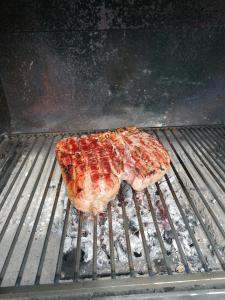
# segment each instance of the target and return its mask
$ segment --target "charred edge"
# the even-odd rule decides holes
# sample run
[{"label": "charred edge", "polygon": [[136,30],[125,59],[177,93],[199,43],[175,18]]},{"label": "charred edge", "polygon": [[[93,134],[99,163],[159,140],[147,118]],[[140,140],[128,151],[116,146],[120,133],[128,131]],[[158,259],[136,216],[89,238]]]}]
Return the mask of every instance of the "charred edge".
[{"label": "charred edge", "polygon": [[156,170],[154,168],[151,172],[150,170],[150,175],[152,175],[156,174]]},{"label": "charred edge", "polygon": [[66,176],[66,180],[69,181],[71,180],[71,176],[70,172],[71,174],[70,170],[72,166],[70,165],[66,166],[63,166],[63,170],[64,170]]},{"label": "charred edge", "polygon": [[162,167],[161,163],[159,167],[161,171],[165,171],[166,170]]}]

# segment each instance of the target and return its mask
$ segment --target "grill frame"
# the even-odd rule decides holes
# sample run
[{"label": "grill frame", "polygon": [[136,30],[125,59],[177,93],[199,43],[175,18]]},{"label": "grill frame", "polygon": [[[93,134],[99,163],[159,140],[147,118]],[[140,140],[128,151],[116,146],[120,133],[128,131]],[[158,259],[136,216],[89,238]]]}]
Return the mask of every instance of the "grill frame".
[{"label": "grill frame", "polygon": [[[48,189],[56,165],[56,161],[54,158],[52,165],[39,208],[20,270],[16,282],[16,287],[5,287],[1,288],[0,295],[4,295],[10,292],[21,295],[25,292],[40,295],[50,289],[49,293],[59,292],[58,284],[61,290],[65,290],[69,293],[87,294],[88,293],[96,294],[101,293],[115,294],[128,293],[132,291],[144,291],[154,289],[163,289],[167,288],[182,289],[188,289],[193,282],[197,285],[195,288],[210,287],[213,281],[213,286],[220,287],[225,285],[221,283],[225,278],[225,271],[217,272],[209,272],[209,269],[199,246],[190,227],[174,190],[167,175],[165,177],[166,180],[196,249],[206,273],[171,275],[171,270],[167,260],[162,238],[157,227],[157,222],[154,210],[151,209],[151,200],[148,199],[152,216],[159,239],[160,246],[162,251],[168,275],[163,276],[159,275],[154,276],[147,246],[138,204],[134,193],[134,199],[143,246],[147,264],[149,277],[135,278],[135,273],[130,246],[127,220],[125,204],[122,198],[122,192],[120,192],[122,210],[123,214],[130,272],[129,273],[131,278],[126,278],[115,280],[116,276],[115,265],[113,250],[113,241],[111,207],[111,202],[108,206],[108,210],[111,262],[111,279],[106,279],[97,280],[97,217],[95,217],[93,224],[94,233],[93,254],[93,269],[92,276],[93,282],[79,282],[82,278],[79,273],[81,250],[81,234],[82,230],[83,214],[81,213],[79,218],[77,248],[75,260],[73,283],[59,283],[63,256],[63,247],[68,225],[69,218],[69,214],[71,206],[69,200],[67,203],[64,222],[60,244],[54,281],[51,285],[40,284],[40,278],[57,203],[62,182],[61,176],[57,188],[54,203],[40,259],[34,287],[20,286],[25,265],[38,223],[38,216],[40,216]],[[198,157],[210,173],[220,188],[225,192],[225,188],[215,175],[220,175],[225,184],[225,176],[223,173],[225,167],[222,163],[222,158],[224,158],[223,148],[221,149],[222,156],[215,155],[215,146],[225,144],[223,134],[225,134],[225,125],[201,126],[200,125],[186,127],[182,126],[168,127],[141,128],[147,131],[151,131],[159,138],[158,133],[162,133],[169,144],[173,152],[188,176],[212,217],[215,221],[224,238],[225,234],[224,230],[212,209],[205,201],[204,196],[186,166],[167,134],[168,131],[173,135],[179,145],[183,145],[177,137],[178,130],[193,150],[201,145],[200,153]],[[210,235],[179,173],[172,162],[171,167],[177,178],[193,210],[197,216],[204,231],[220,263],[223,270],[225,270],[225,261],[214,244]],[[40,148],[40,152],[48,136],[52,138],[52,144],[55,137],[67,135],[77,135],[90,132],[85,131],[74,133],[70,132],[66,133],[15,133],[7,135],[10,139],[17,139],[18,143],[20,139],[27,138],[43,138],[43,143]],[[186,260],[175,229],[162,193],[158,184],[155,185],[158,191],[165,210],[181,255],[181,258],[187,273],[191,273]],[[22,228],[24,217],[20,224],[6,259],[7,263],[3,267],[0,273],[0,282],[2,282],[4,276],[18,237]],[[43,170],[52,145],[50,144],[42,166],[37,178],[25,210],[28,210]],[[9,161],[7,167],[4,172],[16,165],[19,154]],[[0,235],[0,241],[1,241],[9,223],[7,223]],[[224,213],[225,208],[216,195],[216,199]],[[198,166],[195,168],[200,177],[204,176]],[[187,156],[192,165],[196,165],[194,161],[187,152]],[[0,180],[0,188],[4,185],[5,175]],[[14,204],[18,202],[22,193],[20,190]],[[207,141],[205,133],[207,131],[210,143]],[[0,139],[2,144],[5,135],[1,135]],[[4,204],[3,200],[0,204],[0,211]],[[213,190],[209,184],[209,190],[213,194]],[[217,142],[212,134],[214,130]],[[186,154],[186,149],[181,147],[183,152]],[[207,149],[214,151],[211,153],[207,153]],[[208,157],[213,165],[208,164]],[[193,135],[196,138],[201,138],[201,140],[193,139]],[[211,183],[205,181],[206,185]],[[100,132],[103,130],[93,131]],[[15,178],[19,176],[17,173]],[[199,129],[196,134],[196,129]]]},{"label": "grill frame", "polygon": [[26,299],[43,299],[43,297],[50,299],[69,299],[79,299],[83,298],[88,299],[92,297],[105,296],[130,295],[139,293],[143,294],[169,292],[187,291],[211,289],[224,289],[225,272],[207,273],[184,274],[174,275],[167,275],[166,278],[163,276],[158,276],[138,278],[125,278],[122,280],[106,279],[108,280],[69,283],[53,284],[45,284],[33,286],[13,287],[4,287],[0,289],[0,299],[11,298],[15,299],[19,298]]}]

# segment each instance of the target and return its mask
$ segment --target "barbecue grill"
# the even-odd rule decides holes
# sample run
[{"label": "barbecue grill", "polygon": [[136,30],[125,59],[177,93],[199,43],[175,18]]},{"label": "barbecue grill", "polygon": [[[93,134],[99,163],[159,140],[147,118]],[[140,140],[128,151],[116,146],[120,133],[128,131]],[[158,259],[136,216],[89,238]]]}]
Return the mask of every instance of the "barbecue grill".
[{"label": "barbecue grill", "polygon": [[[225,187],[224,138],[225,126],[217,126],[162,128],[143,128],[155,135],[167,148],[172,159],[170,170],[159,183],[141,193],[136,193],[131,190],[132,199],[127,199],[126,184],[122,185],[116,201],[108,204],[106,213],[92,218],[76,211],[72,208],[63,188],[62,179],[54,154],[54,141],[66,135],[59,133],[21,134],[3,134],[1,144],[1,225],[1,269],[0,278],[2,295],[6,296],[9,292],[18,296],[29,294],[33,296],[50,295],[86,296],[102,294],[107,295],[123,294],[134,292],[176,290],[223,286],[225,272],[224,242],[225,232],[223,218],[225,208],[223,197]],[[122,250],[127,259],[121,261],[116,244],[115,224],[117,220],[112,215],[118,208],[121,216],[125,244]],[[85,248],[82,248],[82,239],[86,239],[84,222],[92,227],[89,248],[92,257],[88,262],[84,261]],[[108,260],[104,265],[99,263],[102,253],[98,250],[104,248],[99,230],[107,222],[102,234],[108,237]],[[139,258],[136,254],[131,240],[134,230],[137,237],[142,243]],[[131,221],[128,216],[130,206],[135,207],[136,227],[133,231]],[[65,252],[65,241],[70,237],[75,245]],[[72,221],[77,224],[73,229],[73,240],[68,229]],[[150,219],[152,234],[150,236],[146,217]],[[154,254],[155,248],[158,248],[159,254]],[[174,243],[175,247],[167,248]],[[71,218],[76,215],[75,221]]]},{"label": "barbecue grill", "polygon": [[[225,292],[225,116],[224,4],[218,1],[207,6],[203,0],[196,4],[186,3],[180,4],[167,1],[94,1],[82,3],[78,1],[43,2],[29,1],[17,1],[13,3],[0,3],[0,14],[0,298],[45,299],[122,299],[139,297],[145,299],[187,299],[195,297],[199,299],[223,299]],[[69,201],[55,155],[55,143],[62,138],[127,126],[135,126],[150,133],[162,143],[168,151],[171,158],[171,167],[162,179],[142,192],[135,192],[126,182],[122,182],[118,196],[108,204],[106,211],[96,216],[77,211]]]}]

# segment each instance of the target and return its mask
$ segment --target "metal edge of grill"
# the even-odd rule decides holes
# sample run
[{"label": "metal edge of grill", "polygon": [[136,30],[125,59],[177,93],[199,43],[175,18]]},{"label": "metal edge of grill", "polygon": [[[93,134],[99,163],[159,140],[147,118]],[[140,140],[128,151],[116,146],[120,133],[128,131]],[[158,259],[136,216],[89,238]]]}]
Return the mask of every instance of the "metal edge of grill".
[{"label": "metal edge of grill", "polygon": [[[110,130],[114,130],[117,128],[101,128],[103,129],[89,130],[69,131],[57,131],[51,132],[53,131],[33,132],[13,132],[7,133],[9,132],[1,133],[2,137],[7,136],[9,136],[14,137],[19,135],[30,136],[34,136],[51,135],[49,136],[55,135],[53,136],[62,135],[78,135],[92,133],[96,133],[105,131]],[[198,125],[200,124],[196,125],[183,126],[183,125],[166,126],[144,127],[138,127],[139,129],[144,130],[154,130],[175,129],[180,129],[187,128],[191,129],[191,128],[195,129],[202,128],[207,128],[211,129],[216,128],[224,128],[225,124],[206,124]]]},{"label": "metal edge of grill", "polygon": [[[94,217],[93,226],[93,252],[91,281],[85,282],[87,276],[80,274],[81,246],[83,214],[79,214],[78,234],[74,264],[73,283],[61,283],[61,272],[63,256],[63,249],[67,231],[71,206],[69,200],[65,209],[64,220],[57,258],[54,284],[40,284],[41,277],[58,202],[63,178],[60,176],[56,189],[52,207],[35,278],[34,286],[22,286],[21,282],[38,225],[45,201],[56,166],[56,161],[52,154],[54,147],[54,139],[61,136],[70,135],[74,133],[56,133],[14,134],[4,135],[0,142],[0,148],[6,139],[10,146],[10,151],[1,159],[0,172],[0,192],[4,192],[0,205],[0,211],[4,208],[13,187],[17,180],[21,175],[24,166],[32,150],[39,144],[33,160],[9,212],[0,233],[0,244],[3,239],[26,186],[44,148],[45,152],[39,169],[36,173],[30,193],[3,264],[0,273],[0,283],[2,283],[12,256],[14,252],[29,209],[42,177],[43,171],[46,167],[46,162],[50,159],[51,168],[48,168],[45,187],[41,193],[41,199],[15,282],[15,287],[2,287],[0,291],[0,297],[10,293],[23,296],[26,291],[32,294],[42,293],[52,289],[52,293],[66,290],[70,293],[80,294],[106,294],[127,293],[147,290],[172,289],[185,289],[203,287],[224,287],[225,267],[225,258],[220,246],[215,242],[215,238],[209,230],[207,223],[200,212],[190,192],[190,184],[195,191],[221,237],[225,240],[225,230],[221,221],[225,210],[224,197],[218,194],[217,189],[225,196],[225,166],[224,161],[225,129],[225,125],[208,126],[173,127],[159,128],[142,128],[152,133],[167,146],[172,158],[171,169],[184,194],[189,205],[199,222],[200,226],[208,241],[211,251],[218,261],[221,269],[217,272],[209,268],[208,263],[190,225],[185,212],[169,178],[166,174],[164,180],[167,184],[191,238],[204,272],[195,274],[190,269],[188,261],[177,233],[163,194],[158,183],[156,183],[156,189],[158,193],[177,246],[181,261],[187,274],[174,274],[169,263],[163,240],[158,226],[157,219],[148,194],[148,190],[145,191],[160,247],[166,271],[164,275],[156,275],[153,269],[142,221],[139,204],[135,192],[133,198],[142,242],[148,277],[144,276],[137,277],[132,257],[125,202],[120,191],[119,197],[121,202],[128,259],[129,271],[125,274],[132,278],[121,278],[116,271],[114,257],[112,223],[112,208],[110,203],[107,210],[109,223],[110,273],[104,274],[98,274],[97,265],[97,229],[98,219]],[[213,198],[221,211],[218,217],[206,198],[205,193],[199,186],[191,171],[190,165],[201,181],[201,185],[207,186],[207,191]],[[10,183],[7,182],[11,173],[23,154],[23,158]],[[201,166],[208,171],[209,177],[202,171]],[[27,138],[31,140],[26,147]],[[109,279],[99,279],[105,276]],[[6,184],[8,189],[4,190]],[[51,140],[47,139],[51,135]],[[27,147],[26,152],[22,152]],[[196,157],[192,157],[193,152]],[[87,132],[78,132],[82,134]]]}]

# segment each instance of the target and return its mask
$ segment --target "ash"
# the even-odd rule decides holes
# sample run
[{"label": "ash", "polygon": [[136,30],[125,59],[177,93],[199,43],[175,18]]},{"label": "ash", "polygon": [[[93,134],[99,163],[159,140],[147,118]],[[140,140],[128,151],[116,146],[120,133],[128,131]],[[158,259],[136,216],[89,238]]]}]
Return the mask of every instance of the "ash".
[{"label": "ash", "polygon": [[[162,192],[172,220],[188,262],[189,266],[192,271],[203,271],[202,266],[195,248],[187,230],[167,184],[165,180],[160,180],[159,185]],[[141,236],[131,187],[123,182],[123,193],[125,204],[125,208],[129,226],[129,235],[132,253],[134,268],[137,274],[143,274],[147,273],[147,268]],[[153,208],[155,213],[166,252],[172,271],[176,272],[178,267],[182,266],[182,262],[176,242],[158,193],[155,185],[148,188]],[[166,273],[166,268],[149,205],[145,194],[141,191],[137,196],[146,240],[153,269],[157,273]],[[129,268],[126,241],[121,204],[118,198],[111,202],[112,206],[112,220],[115,262],[116,270],[117,274],[129,274]],[[109,228],[107,212],[98,215],[97,239],[97,262],[98,274],[106,274],[110,275],[110,251]],[[92,274],[93,242],[93,217],[85,213],[82,231],[81,248],[81,260],[80,273],[85,276]],[[78,212],[73,208],[71,212],[68,231],[65,241],[64,250],[64,261],[63,268],[68,277],[71,271],[71,261],[74,257],[76,251],[78,224]],[[190,227],[194,230],[198,224],[192,213],[188,218]],[[174,182],[174,177],[170,176],[170,182]],[[180,191],[176,190],[178,197]]]}]

